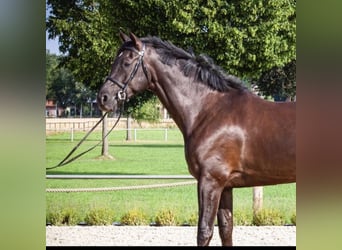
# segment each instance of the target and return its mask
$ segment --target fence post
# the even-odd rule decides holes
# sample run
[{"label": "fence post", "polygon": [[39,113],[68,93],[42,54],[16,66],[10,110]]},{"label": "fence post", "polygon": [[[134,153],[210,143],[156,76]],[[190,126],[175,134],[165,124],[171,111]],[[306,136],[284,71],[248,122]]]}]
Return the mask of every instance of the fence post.
[{"label": "fence post", "polygon": [[138,140],[137,139],[137,130],[138,129],[134,128],[134,141]]},{"label": "fence post", "polygon": [[168,139],[168,130],[166,127],[165,129],[164,138],[166,142]]},{"label": "fence post", "polygon": [[75,141],[74,140],[74,131],[72,126],[71,128],[71,142]]},{"label": "fence post", "polygon": [[255,217],[257,213],[261,211],[263,204],[263,187],[261,186],[256,186],[258,187],[253,187],[253,217]]}]

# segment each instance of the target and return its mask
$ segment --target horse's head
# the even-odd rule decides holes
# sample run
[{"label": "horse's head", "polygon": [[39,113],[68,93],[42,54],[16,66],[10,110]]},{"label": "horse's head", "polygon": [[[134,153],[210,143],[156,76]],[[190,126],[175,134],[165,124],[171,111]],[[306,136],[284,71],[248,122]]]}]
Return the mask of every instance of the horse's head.
[{"label": "horse's head", "polygon": [[131,32],[129,37],[120,31],[120,36],[123,42],[123,44],[119,50],[113,64],[109,75],[100,89],[97,96],[97,102],[100,109],[104,111],[114,111],[117,109],[118,105],[127,100],[132,96],[148,88],[149,82],[149,76],[145,63],[144,65],[145,44]]}]

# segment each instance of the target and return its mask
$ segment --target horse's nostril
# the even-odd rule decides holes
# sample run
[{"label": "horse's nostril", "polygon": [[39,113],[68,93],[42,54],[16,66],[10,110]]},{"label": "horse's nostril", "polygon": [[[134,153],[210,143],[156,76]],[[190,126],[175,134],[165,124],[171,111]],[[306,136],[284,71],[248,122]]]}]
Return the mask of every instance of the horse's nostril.
[{"label": "horse's nostril", "polygon": [[107,102],[108,98],[108,96],[107,95],[103,95],[102,99],[103,103]]}]

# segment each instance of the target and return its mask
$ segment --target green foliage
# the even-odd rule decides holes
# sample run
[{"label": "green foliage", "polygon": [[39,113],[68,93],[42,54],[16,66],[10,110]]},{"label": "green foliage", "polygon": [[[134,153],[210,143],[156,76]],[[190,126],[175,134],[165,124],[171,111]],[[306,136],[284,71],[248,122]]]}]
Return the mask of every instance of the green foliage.
[{"label": "green foliage", "polygon": [[55,97],[55,95],[51,88],[51,87],[56,76],[55,75],[55,71],[57,70],[58,64],[58,59],[57,55],[51,54],[47,50],[46,57],[46,90],[46,99],[51,99]]},{"label": "green foliage", "polygon": [[51,223],[53,225],[58,225],[56,226],[65,225],[75,225],[79,223],[80,221],[80,216],[78,212],[75,208],[71,207],[68,207],[61,209],[62,208],[51,210],[47,213],[46,220],[47,223]]},{"label": "green foliage", "polygon": [[112,209],[105,207],[95,207],[97,208],[93,208],[86,214],[85,221],[88,225],[110,225],[113,223],[114,213]]},{"label": "green foliage", "polygon": [[47,213],[46,218],[46,223],[51,223],[53,225],[59,226],[63,224],[62,221],[63,223],[63,214],[62,210],[58,209],[59,210],[50,211]]},{"label": "green foliage", "polygon": [[187,223],[191,226],[197,226],[198,220],[198,213],[196,212],[197,213],[192,213],[189,218],[185,223]]},{"label": "green foliage", "polygon": [[47,51],[46,56],[46,99],[51,99],[58,102],[58,105],[64,107],[64,108],[72,102],[70,101],[74,98],[75,90],[74,79],[70,71],[63,67],[59,66],[61,58],[55,55],[51,54]]},{"label": "green foliage", "polygon": [[261,211],[256,213],[253,217],[253,225],[259,226],[272,225],[278,225],[276,226],[284,225],[285,223],[285,218],[283,214],[278,210],[274,209],[262,209]]},{"label": "green foliage", "polygon": [[172,210],[168,209],[163,209],[159,211],[158,211],[155,217],[155,221],[156,225],[161,226],[175,226],[176,224],[176,219],[175,214]]},{"label": "green foliage", "polygon": [[[80,212],[74,208],[69,207],[49,210],[46,216],[46,222],[56,226],[69,225],[76,225],[84,220],[89,225],[111,225],[114,218],[114,211],[104,204],[104,206],[90,209],[83,219]],[[272,209],[263,209],[253,217],[252,215],[252,211],[239,209],[239,210],[234,211],[234,219],[233,221],[235,226],[270,226],[268,225],[280,226],[284,225],[286,222],[284,213],[282,213],[278,210]],[[183,221],[178,220],[182,215],[181,211],[177,213],[169,209],[162,209],[157,211],[152,217],[155,217],[155,223],[159,226],[172,226],[186,224],[193,226],[197,226],[198,216],[198,212],[193,213]],[[148,217],[141,209],[130,209],[121,216],[120,222],[125,225],[131,225],[135,226],[140,225],[149,225]],[[296,213],[292,213],[290,220],[291,224],[296,225]]]},{"label": "green foliage", "polygon": [[169,3],[172,7],[168,12],[172,21],[174,30],[174,34],[183,34],[187,36],[174,37],[171,39],[179,45],[193,47],[195,51],[208,54],[214,58],[216,62],[224,68],[230,73],[243,78],[252,78],[258,76],[263,72],[275,66],[281,66],[295,58],[296,21],[295,12],[296,1],[292,0],[268,1],[264,0],[252,1],[247,0],[231,1],[217,1],[213,0],[204,2],[191,0],[174,3]]},{"label": "green foliage", "polygon": [[147,216],[141,211],[137,209],[133,209],[131,210],[130,210],[122,216],[121,221],[122,224],[129,225],[147,225],[148,223]]},{"label": "green foliage", "polygon": [[263,95],[269,96],[273,96],[277,95],[286,98],[290,97],[292,98],[296,96],[296,60],[292,60],[292,61],[288,63],[282,67],[278,67],[276,66],[262,74],[259,79],[255,80],[255,84],[259,86],[259,90],[261,91]]},{"label": "green foliage", "polygon": [[158,122],[161,117],[160,116],[160,110],[161,106],[160,102],[156,96],[152,96],[148,101],[143,102],[139,109],[132,109],[132,118],[134,118],[139,124],[143,121],[147,121],[152,123],[154,122]]},{"label": "green foliage", "polygon": [[296,225],[296,213],[293,213],[290,219],[292,224],[295,225]]},{"label": "green foliage", "polygon": [[252,209],[247,210],[247,209],[242,210],[240,209],[233,212],[233,224],[236,225],[247,226],[251,226],[253,221]]},{"label": "green foliage", "polygon": [[51,12],[50,16],[45,24],[50,38],[58,37],[60,45],[60,51],[65,54],[61,63],[71,70],[76,80],[85,83],[92,88],[97,89],[107,74],[113,57],[118,44],[117,30],[113,30],[118,26],[112,26],[111,22],[115,16],[115,7],[111,1],[70,1],[48,0],[47,5]]},{"label": "green foliage", "polygon": [[60,65],[61,57],[51,54],[47,50],[46,57],[46,99],[56,101],[58,106],[65,108],[71,105],[77,105],[84,104],[90,99],[94,99],[94,94],[84,84],[80,82],[76,82],[74,78],[72,73],[67,68]]},{"label": "green foliage", "polygon": [[115,52],[120,44],[118,33],[120,28],[133,32],[139,36],[156,35],[163,39],[172,41],[175,45],[185,48],[191,47],[196,54],[204,53],[210,55],[218,65],[222,67],[229,73],[247,80],[258,79],[262,73],[267,72],[275,67],[280,68],[296,59],[296,0],[280,0],[276,1],[258,0],[253,1],[245,0],[223,1],[219,0],[197,1],[193,0],[179,1],[172,1],[150,0],[145,1],[125,0],[109,1],[105,0],[89,1],[70,1],[48,0],[47,4],[51,11],[51,15],[46,22],[46,27],[50,38],[59,37],[60,49],[66,55],[63,59],[63,64],[71,70],[76,80],[85,84],[97,90],[102,82],[103,78],[108,74]]}]

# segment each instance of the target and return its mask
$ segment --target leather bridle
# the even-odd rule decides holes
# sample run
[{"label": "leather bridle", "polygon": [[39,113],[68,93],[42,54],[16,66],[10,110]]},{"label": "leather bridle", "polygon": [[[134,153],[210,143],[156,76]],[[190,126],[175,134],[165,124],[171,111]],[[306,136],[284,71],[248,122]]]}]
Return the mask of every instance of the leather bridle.
[{"label": "leather bridle", "polygon": [[120,89],[116,95],[117,100],[120,101],[126,101],[127,99],[127,94],[126,92],[128,85],[133,79],[136,74],[139,67],[141,64],[144,73],[148,81],[149,80],[148,75],[148,73],[146,67],[145,67],[143,59],[145,51],[145,45],[143,42],[143,47],[141,51],[138,51],[137,49],[130,47],[125,48],[124,50],[130,50],[138,54],[139,56],[139,58],[132,71],[127,81],[123,83],[109,76],[106,77],[106,81],[108,80],[120,87]]}]

